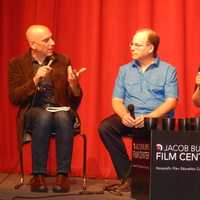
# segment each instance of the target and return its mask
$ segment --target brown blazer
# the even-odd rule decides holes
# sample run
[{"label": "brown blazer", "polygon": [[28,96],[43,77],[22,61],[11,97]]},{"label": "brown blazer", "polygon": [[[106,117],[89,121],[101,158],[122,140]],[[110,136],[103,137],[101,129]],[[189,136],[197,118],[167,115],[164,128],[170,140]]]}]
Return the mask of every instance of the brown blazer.
[{"label": "brown blazer", "polygon": [[[8,81],[9,89],[9,97],[11,102],[15,105],[19,107],[19,110],[17,114],[17,130],[18,136],[21,141],[23,135],[24,125],[24,115],[26,111],[30,108],[37,89],[33,81],[34,74],[32,64],[32,59],[30,51],[23,56],[12,59],[9,63]],[[67,68],[70,64],[70,60],[62,55],[60,54],[54,54],[55,59],[51,65],[53,69],[51,74],[50,74],[53,85],[54,92],[57,103],[61,106],[69,106],[76,112],[77,109],[81,101],[82,97],[82,90],[79,84],[76,89],[80,92],[78,96],[74,96],[67,79]]]}]

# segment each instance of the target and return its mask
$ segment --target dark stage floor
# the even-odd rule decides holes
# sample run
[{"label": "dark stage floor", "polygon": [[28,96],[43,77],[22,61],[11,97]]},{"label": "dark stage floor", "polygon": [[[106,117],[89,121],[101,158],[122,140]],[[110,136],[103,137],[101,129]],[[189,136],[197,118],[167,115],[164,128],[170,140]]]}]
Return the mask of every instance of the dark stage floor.
[{"label": "dark stage floor", "polygon": [[49,192],[47,193],[31,193],[28,185],[31,178],[31,176],[26,176],[25,179],[25,185],[24,185],[17,190],[13,188],[19,181],[19,176],[15,174],[12,174],[8,176],[5,174],[0,173],[0,200],[8,200],[37,199],[41,200],[42,199],[46,200],[44,199],[55,200],[53,199],[60,200],[68,199],[71,200],[106,200],[134,200],[131,196],[130,192],[124,193],[123,192],[121,196],[107,192],[103,192],[102,188],[106,185],[111,183],[115,183],[117,181],[113,180],[93,179],[88,179],[87,182],[87,192],[96,193],[101,193],[99,194],[79,194],[82,190],[81,185],[82,187],[82,179],[80,178],[76,178],[70,177],[71,185],[71,191],[68,193],[64,194],[59,194],[53,193],[51,189],[53,185],[55,178],[56,177],[47,177],[46,180],[49,187]]}]

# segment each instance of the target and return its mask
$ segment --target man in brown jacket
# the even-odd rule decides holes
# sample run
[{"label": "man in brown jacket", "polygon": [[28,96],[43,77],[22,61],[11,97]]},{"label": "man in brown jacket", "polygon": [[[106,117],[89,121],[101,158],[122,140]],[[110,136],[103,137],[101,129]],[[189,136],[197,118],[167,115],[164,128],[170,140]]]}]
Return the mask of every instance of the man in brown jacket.
[{"label": "man in brown jacket", "polygon": [[48,192],[44,176],[46,173],[47,164],[49,139],[53,130],[56,134],[55,136],[56,142],[57,170],[57,175],[56,182],[53,188],[53,192],[68,192],[70,188],[70,185],[67,177],[71,162],[73,143],[73,138],[75,131],[75,125],[77,125],[77,116],[76,111],[80,103],[82,96],[82,91],[78,79],[79,74],[85,69],[82,69],[77,73],[70,65],[70,60],[62,55],[54,52],[55,41],[52,38],[52,34],[48,27],[41,25],[32,25],[27,29],[26,36],[30,49],[25,55],[11,60],[9,64],[9,73],[8,77],[9,85],[9,95],[12,103],[20,108],[17,117],[17,130],[19,138],[23,140],[23,134],[27,132],[31,133],[32,139],[32,170],[33,178],[31,182],[31,192]]}]

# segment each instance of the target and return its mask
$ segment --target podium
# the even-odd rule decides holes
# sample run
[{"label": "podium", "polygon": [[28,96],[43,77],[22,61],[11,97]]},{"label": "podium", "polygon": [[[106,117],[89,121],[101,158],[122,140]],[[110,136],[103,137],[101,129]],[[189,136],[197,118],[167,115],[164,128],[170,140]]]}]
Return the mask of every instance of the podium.
[{"label": "podium", "polygon": [[[134,199],[145,200],[149,199],[149,195],[150,177],[150,156],[151,150],[150,146],[151,140],[149,136],[148,138],[144,139],[133,139],[132,144],[132,176],[131,191],[131,195]],[[149,133],[150,134],[151,134],[150,130]]]},{"label": "podium", "polygon": [[133,143],[133,167],[132,190],[131,194],[134,199],[139,200],[200,200],[200,131],[166,131],[152,130],[150,140],[148,141],[134,141],[137,143]]}]

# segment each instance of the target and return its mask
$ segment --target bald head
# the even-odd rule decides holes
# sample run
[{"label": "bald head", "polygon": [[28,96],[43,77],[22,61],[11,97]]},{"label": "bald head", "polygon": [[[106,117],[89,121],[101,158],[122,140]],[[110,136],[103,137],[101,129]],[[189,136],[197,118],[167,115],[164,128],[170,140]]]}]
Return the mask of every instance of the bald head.
[{"label": "bald head", "polygon": [[51,33],[51,32],[48,27],[47,27],[43,25],[32,25],[27,29],[26,33],[26,37],[29,42],[37,40],[36,41],[39,39],[43,39],[41,38],[45,36],[43,35],[47,33]]},{"label": "bald head", "polygon": [[54,41],[52,38],[52,34],[49,28],[43,25],[32,25],[27,29],[26,33],[26,37],[30,47],[32,51],[32,55],[36,55],[39,57],[43,57],[50,56],[53,54],[55,42]]}]

